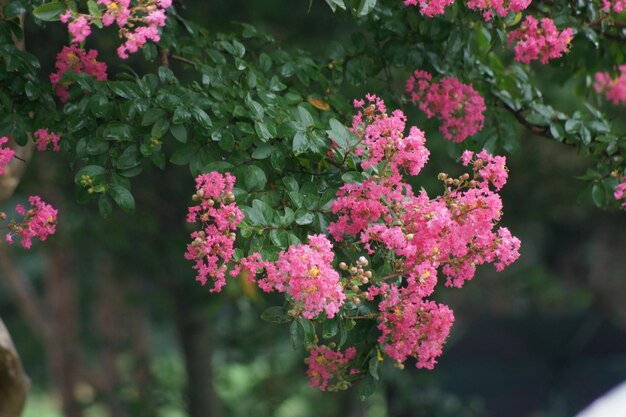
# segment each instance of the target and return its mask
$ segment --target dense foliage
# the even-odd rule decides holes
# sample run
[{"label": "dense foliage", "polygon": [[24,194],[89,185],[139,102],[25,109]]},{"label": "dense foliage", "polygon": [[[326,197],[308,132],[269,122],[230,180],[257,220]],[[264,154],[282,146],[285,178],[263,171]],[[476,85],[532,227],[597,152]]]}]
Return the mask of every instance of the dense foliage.
[{"label": "dense foliage", "polygon": [[[216,33],[188,20],[170,0],[51,2],[10,0],[2,8],[0,62],[0,167],[9,177],[20,147],[35,142],[37,150],[64,152],[75,177],[78,203],[96,203],[102,216],[110,216],[116,205],[130,213],[136,208],[132,181],[150,164],[167,171],[174,164],[190,168],[189,195],[195,186],[187,221],[198,225],[185,252],[201,283],[215,293],[236,276],[256,283],[262,291],[284,293],[285,304],[267,309],[262,318],[288,325],[293,344],[307,347],[310,384],[323,390],[346,389],[353,381],[362,380],[361,395],[365,398],[375,390],[379,365],[387,355],[400,368],[411,357],[419,368],[433,368],[455,319],[449,307],[432,300],[440,275],[447,286],[460,287],[474,276],[478,264],[493,263],[499,271],[517,259],[520,243],[507,228],[496,226],[503,213],[499,193],[508,176],[505,157],[495,154],[518,151],[520,125],[536,134],[577,149],[595,164],[582,175],[597,206],[618,206],[626,197],[626,136],[608,114],[626,99],[622,62],[622,2],[397,0],[325,0],[334,12],[352,16],[359,28],[348,43],[331,42],[324,56],[286,51],[270,36],[245,23],[231,34]],[[58,53],[53,74],[42,74],[38,58],[20,47],[23,13],[37,25],[67,25],[71,42]],[[26,248],[34,236],[44,240],[55,231],[57,211],[34,195],[30,211],[20,206],[15,211],[25,219],[8,222],[7,243],[19,234]],[[428,141],[449,140],[448,153],[470,171],[459,175],[440,173],[440,194],[419,190],[415,178],[429,159]],[[86,47],[97,30],[113,26],[121,39],[115,48],[120,61],[137,52],[148,64],[141,74],[127,66],[113,73],[97,51]],[[548,71],[589,97],[582,109],[551,102],[535,82],[535,71]],[[406,128],[406,113],[414,103],[420,110],[418,126]],[[355,86],[365,86],[370,93],[363,99],[349,95]],[[393,87],[406,80],[405,90]]]}]

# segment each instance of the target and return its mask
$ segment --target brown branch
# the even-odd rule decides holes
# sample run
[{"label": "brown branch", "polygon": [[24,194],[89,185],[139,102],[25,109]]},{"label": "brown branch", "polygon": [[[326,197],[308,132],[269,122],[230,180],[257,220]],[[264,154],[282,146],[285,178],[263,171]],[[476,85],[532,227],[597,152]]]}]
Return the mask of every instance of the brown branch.
[{"label": "brown branch", "polygon": [[169,68],[169,60],[168,55],[169,57],[169,51],[166,49],[161,47],[157,47],[160,61],[162,66],[165,67]]},{"label": "brown branch", "polygon": [[170,54],[169,57],[174,60],[178,61],[191,65],[195,67],[197,64],[193,61],[184,57],[178,55],[172,54]]}]

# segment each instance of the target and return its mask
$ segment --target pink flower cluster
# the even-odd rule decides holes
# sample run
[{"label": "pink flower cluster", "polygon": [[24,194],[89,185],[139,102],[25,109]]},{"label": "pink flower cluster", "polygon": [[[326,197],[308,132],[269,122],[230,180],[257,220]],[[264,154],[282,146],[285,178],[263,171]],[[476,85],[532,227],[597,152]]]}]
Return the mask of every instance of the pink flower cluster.
[{"label": "pink flower cluster", "polygon": [[58,152],[60,150],[59,143],[60,137],[54,133],[49,132],[48,129],[40,129],[36,131],[35,130],[34,135],[36,139],[36,147],[38,151],[46,151],[51,147],[54,152]]},{"label": "pink flower cluster", "polygon": [[602,0],[603,6],[602,11],[607,12],[611,12],[611,8],[614,12],[618,13],[621,13],[626,7],[626,0]]},{"label": "pink flower cluster", "polygon": [[358,373],[358,370],[349,368],[349,362],[356,357],[356,349],[353,347],[346,349],[345,353],[338,351],[334,351],[325,345],[312,347],[309,351],[309,355],[305,362],[308,366],[307,374],[309,378],[309,384],[314,388],[318,388],[322,391],[333,391],[345,389],[348,383],[346,379],[348,375]]},{"label": "pink flower cluster", "polygon": [[194,268],[197,272],[197,280],[205,285],[210,278],[213,282],[212,292],[219,292],[225,284],[225,276],[228,262],[232,260],[234,252],[235,230],[244,217],[241,211],[234,202],[235,198],[232,191],[236,178],[228,173],[223,175],[217,172],[206,173],[196,177],[196,192],[193,196],[193,200],[199,204],[188,208],[187,223],[201,223],[202,230],[191,233],[192,242],[188,244],[185,258],[195,262]]},{"label": "pink flower cluster", "polygon": [[411,100],[418,105],[421,110],[425,112],[428,118],[435,117],[441,121],[440,131],[446,139],[456,142],[460,142],[482,130],[484,123],[484,114],[486,107],[483,99],[471,84],[463,84],[455,77],[445,77],[436,82],[432,81],[432,75],[426,71],[416,70],[407,81],[406,90]]},{"label": "pink flower cluster", "polygon": [[428,17],[432,17],[436,15],[443,14],[445,13],[445,8],[450,5],[454,3],[455,0],[404,0],[403,3],[406,6],[412,5],[413,6],[420,6],[420,13]]},{"label": "pink flower cluster", "polygon": [[570,43],[573,38],[573,31],[571,27],[559,32],[555,25],[553,20],[549,18],[543,18],[539,21],[531,16],[527,16],[520,28],[509,33],[508,45],[515,43],[514,49],[515,55],[515,60],[525,63],[529,63],[534,60],[540,60],[544,65],[551,59],[560,58],[563,54],[568,52]]},{"label": "pink flower cluster", "polygon": [[493,11],[495,11],[497,15],[504,18],[511,12],[516,13],[523,11],[531,4],[532,0],[468,0],[466,4],[470,9],[483,11],[483,16],[486,21],[490,21],[493,16]]},{"label": "pink flower cluster", "polygon": [[614,197],[617,201],[624,200],[620,203],[622,203],[622,207],[626,210],[626,179],[621,179],[624,181],[622,182],[616,186],[614,193]]},{"label": "pink flower cluster", "polygon": [[276,262],[261,261],[261,256],[257,253],[243,259],[240,264],[233,270],[232,275],[237,275],[242,269],[250,272],[249,279],[253,279],[260,270],[265,269],[265,274],[257,282],[260,288],[266,292],[275,291],[288,293],[294,304],[294,316],[301,316],[307,319],[315,319],[320,313],[324,312],[327,318],[333,318],[342,306],[346,297],[343,291],[339,274],[332,266],[334,255],[330,241],[324,235],[310,235],[308,239],[309,243],[291,246],[286,250],[280,252]]},{"label": "pink flower cluster", "polygon": [[16,205],[16,212],[25,218],[19,222],[12,220],[8,226],[9,231],[5,237],[7,243],[12,244],[15,236],[21,237],[21,244],[26,249],[30,249],[32,245],[32,238],[38,238],[42,241],[46,241],[47,237],[55,233],[56,229],[58,211],[50,205],[46,203],[38,196],[30,196],[29,201],[31,207],[28,211],[21,205]]},{"label": "pink flower cluster", "polygon": [[626,102],[626,65],[621,65],[618,67],[620,74],[613,79],[610,74],[606,72],[599,72],[595,74],[595,80],[594,87],[596,92],[605,94],[607,99],[616,105]]},{"label": "pink flower cluster", "polygon": [[0,176],[5,174],[5,168],[13,158],[15,153],[12,149],[3,147],[8,141],[8,137],[0,137]]},{"label": "pink flower cluster", "polygon": [[384,283],[380,288],[385,298],[378,304],[381,314],[378,327],[381,332],[379,339],[389,357],[400,364],[410,357],[416,358],[416,368],[433,369],[436,362],[436,358],[442,354],[442,348],[448,336],[454,320],[453,312],[447,306],[425,300],[416,292],[406,288],[398,288]]},{"label": "pink flower cluster", "polygon": [[[366,290],[367,298],[371,300],[378,296],[382,297],[379,306],[379,328],[382,332],[380,341],[388,355],[400,362],[412,356],[418,359],[418,366],[431,368],[449,331],[453,318],[448,308],[423,299],[433,294],[437,279],[437,270],[441,268],[448,286],[461,287],[465,281],[473,278],[477,266],[486,263],[493,263],[499,271],[519,257],[520,242],[505,228],[495,228],[501,216],[502,202],[496,191],[501,189],[508,177],[505,157],[493,156],[484,151],[476,155],[469,151],[464,154],[462,160],[464,165],[473,167],[474,175],[465,174],[456,180],[440,173],[440,178],[446,187],[445,194],[431,199],[424,190],[415,195],[410,185],[404,181],[399,169],[404,159],[397,158],[397,148],[389,147],[381,157],[376,151],[380,142],[392,141],[402,136],[399,120],[390,123],[394,128],[388,128],[387,119],[398,119],[398,114],[387,115],[383,103],[375,96],[367,96],[368,107],[361,100],[354,103],[359,109],[353,129],[364,149],[358,151],[368,162],[373,158],[378,172],[361,183],[343,184],[331,206],[338,219],[329,225],[328,232],[335,240],[356,239],[370,255],[388,253],[395,261],[395,272],[386,278],[393,279],[401,277],[404,284],[396,288],[384,279],[377,281]],[[423,155],[418,164],[420,169],[428,155],[423,142],[417,146],[417,153]],[[374,135],[367,130],[374,125]]]},{"label": "pink flower cluster", "polygon": [[159,42],[160,38],[159,28],[165,26],[166,18],[166,11],[172,4],[172,0],[139,0],[135,5],[131,5],[131,0],[98,0],[96,4],[105,7],[101,17],[85,14],[75,13],[68,9],[61,17],[61,21],[68,24],[68,29],[73,38],[73,42],[79,43],[85,40],[91,32],[91,23],[100,20],[103,26],[110,26],[116,23],[119,29],[119,35],[124,40],[117,50],[118,56],[123,59],[128,58],[128,54],[137,52],[147,41]]},{"label": "pink flower cluster", "polygon": [[91,75],[98,81],[103,81],[107,80],[107,64],[97,61],[98,52],[95,50],[86,50],[79,48],[77,45],[65,46],[57,56],[55,65],[56,71],[50,75],[50,80],[61,102],[66,102],[69,98],[69,84],[62,81],[63,75],[68,71],[72,71],[76,73],[85,73]]},{"label": "pink flower cluster", "polygon": [[[489,22],[492,19],[494,10],[500,17],[505,17],[511,12],[519,12],[526,9],[533,0],[468,0],[466,3],[467,7],[474,10],[482,11],[484,19]],[[406,6],[420,6],[420,14],[430,17],[437,15],[444,14],[446,7],[453,4],[455,0],[404,0],[403,3]]]},{"label": "pink flower cluster", "polygon": [[[363,169],[369,169],[378,165],[384,160],[389,162],[389,167],[398,175],[398,168],[403,168],[413,175],[417,175],[426,163],[430,154],[425,145],[424,132],[415,127],[411,127],[408,136],[404,136],[406,117],[401,110],[396,110],[387,118],[383,101],[373,96],[367,96],[373,101],[366,106],[364,100],[357,100],[354,104],[358,110],[353,119],[352,131],[362,138],[355,151],[356,155],[363,157],[361,165]],[[384,113],[385,117],[378,117]],[[386,158],[390,155],[391,159]]]}]

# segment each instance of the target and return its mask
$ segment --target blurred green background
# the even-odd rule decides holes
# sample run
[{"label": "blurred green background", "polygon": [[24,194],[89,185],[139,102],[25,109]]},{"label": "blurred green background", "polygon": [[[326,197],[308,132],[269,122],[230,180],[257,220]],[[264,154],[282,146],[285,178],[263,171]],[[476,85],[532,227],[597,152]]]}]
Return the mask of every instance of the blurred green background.
[{"label": "blurred green background", "polygon": [[[56,155],[37,155],[10,206],[32,193],[40,193],[60,209],[58,235],[27,253],[14,246],[3,252],[25,275],[51,334],[43,337],[20,300],[0,281],[0,314],[10,330],[33,385],[26,417],[177,416],[203,417],[416,416],[570,417],[592,400],[626,378],[626,213],[617,211],[600,211],[593,206],[583,182],[574,178],[584,172],[588,162],[574,151],[519,129],[521,149],[509,157],[510,179],[503,192],[505,225],[522,240],[522,258],[509,269],[498,274],[488,266],[461,290],[445,290],[443,300],[453,308],[458,321],[435,371],[385,367],[384,382],[372,399],[361,403],[355,390],[337,394],[322,394],[306,386],[304,351],[292,351],[287,328],[261,321],[260,312],[277,301],[235,280],[218,296],[195,284],[191,265],[182,258],[189,230],[183,221],[194,183],[187,170],[170,165],[165,173],[150,168],[136,181],[137,214],[117,213],[104,221],[94,207],[73,205],[75,188],[66,161]],[[228,31],[236,21],[254,24],[276,36],[285,49],[299,48],[317,53],[332,40],[346,40],[357,27],[346,15],[334,16],[322,1],[303,1],[268,0],[261,2],[237,0],[208,2],[186,0],[183,14],[215,31]],[[62,48],[66,35],[60,23],[43,27],[27,26],[27,48],[42,58],[45,72],[51,72],[54,55]],[[456,169],[439,134],[433,129],[426,132],[432,160],[416,182],[433,191],[437,172]],[[576,106],[576,97],[568,85],[559,85],[547,73],[539,73],[537,82],[545,86],[553,104],[569,109]],[[114,63],[114,35],[93,41],[106,61]],[[371,91],[384,96],[389,93],[374,84],[355,89],[355,94]],[[411,67],[396,76],[395,85],[400,92]],[[417,109],[407,109],[410,122],[421,122]],[[141,69],[141,59],[136,57],[129,62]],[[616,119],[625,113],[613,109]]]}]

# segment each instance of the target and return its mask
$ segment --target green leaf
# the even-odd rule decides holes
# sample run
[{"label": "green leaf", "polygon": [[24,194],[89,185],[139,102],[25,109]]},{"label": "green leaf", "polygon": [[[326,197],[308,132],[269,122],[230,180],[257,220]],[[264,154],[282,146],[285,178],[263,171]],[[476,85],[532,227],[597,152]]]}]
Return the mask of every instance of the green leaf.
[{"label": "green leaf", "polygon": [[327,130],[326,132],[330,138],[336,142],[340,149],[345,150],[349,149],[350,142],[349,144],[350,133],[347,128],[336,119],[331,119],[330,122],[331,130]]},{"label": "green leaf", "polygon": [[187,130],[185,126],[181,124],[179,125],[171,125],[170,127],[170,131],[176,140],[177,140],[182,143],[186,143],[187,141]]},{"label": "green leaf", "polygon": [[96,18],[100,18],[102,15],[100,10],[98,7],[97,3],[93,0],[89,0],[87,3],[88,9],[90,14]]},{"label": "green leaf", "polygon": [[371,12],[377,4],[377,0],[361,0],[359,5],[356,11],[358,16],[360,17],[365,16]]},{"label": "green leaf", "polygon": [[121,170],[125,170],[130,169],[135,167],[141,163],[142,156],[139,151],[136,144],[132,144],[126,148],[117,160],[116,167]]},{"label": "green leaf", "polygon": [[129,190],[123,186],[118,184],[110,184],[108,190],[109,195],[110,195],[118,206],[127,212],[133,212],[135,208],[135,202],[134,198]]},{"label": "green leaf", "polygon": [[315,342],[315,328],[312,322],[303,318],[299,318],[298,322],[303,332],[303,341],[305,346],[310,345]]},{"label": "green leaf", "polygon": [[113,207],[111,200],[111,198],[105,194],[102,194],[98,201],[98,205],[99,211],[102,217],[106,218],[111,214]]},{"label": "green leaf", "polygon": [[44,4],[34,9],[32,13],[37,18],[41,20],[50,22],[59,20],[60,15],[64,13],[67,9],[66,5],[61,2],[53,2],[51,3]]},{"label": "green leaf", "polygon": [[264,171],[259,167],[255,165],[251,165],[247,167],[246,172],[245,183],[246,187],[249,191],[258,190],[263,190],[267,182],[267,178]]},{"label": "green leaf", "polygon": [[359,397],[363,402],[372,395],[376,391],[377,383],[373,376],[369,375],[363,379],[360,385]]},{"label": "green leaf", "polygon": [[307,225],[312,223],[314,218],[314,214],[303,209],[298,209],[295,213],[295,222],[299,225]]},{"label": "green leaf", "polygon": [[290,334],[291,342],[293,350],[296,350],[299,344],[299,336],[298,325],[297,321],[293,321],[291,325],[290,326]]},{"label": "green leaf", "polygon": [[369,375],[371,375],[374,380],[378,381],[379,379],[378,370],[379,362],[375,350],[374,353],[369,362]]},{"label": "green leaf", "polygon": [[339,327],[337,321],[338,320],[328,320],[324,322],[322,330],[322,337],[326,339],[329,339],[333,337],[338,333],[338,329]]},{"label": "green leaf", "polygon": [[165,118],[160,118],[162,119],[158,119],[151,129],[151,133],[152,137],[159,138],[163,137],[164,134],[169,130],[170,126],[170,122],[169,120]]},{"label": "green leaf", "polygon": [[293,139],[293,143],[292,147],[294,154],[299,155],[307,151],[308,149],[308,139],[305,133],[301,131],[298,131],[295,135]]},{"label": "green leaf", "polygon": [[294,320],[288,315],[288,311],[285,307],[279,306],[274,306],[268,308],[262,312],[261,317],[263,320],[279,324],[283,324],[288,323]]},{"label": "green leaf", "polygon": [[262,144],[256,148],[252,153],[252,155],[251,155],[253,159],[262,160],[267,158],[271,155],[275,148],[271,145],[267,144]]},{"label": "green leaf", "polygon": [[79,170],[76,174],[74,180],[76,184],[80,184],[81,180],[83,176],[87,176],[93,178],[101,176],[105,176],[106,172],[105,168],[100,166],[94,165],[87,165]]},{"label": "green leaf", "polygon": [[304,127],[304,128],[308,128],[314,125],[314,120],[313,118],[307,109],[302,106],[298,106],[297,108],[300,122],[301,122]]},{"label": "green leaf", "polygon": [[345,10],[347,8],[346,7],[343,0],[325,0],[333,12],[335,12],[338,6],[341,9]]},{"label": "green leaf", "polygon": [[601,183],[597,183],[593,185],[592,190],[592,199],[596,206],[600,207],[604,207],[606,204],[606,197],[605,188],[603,184]]}]

